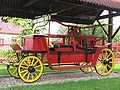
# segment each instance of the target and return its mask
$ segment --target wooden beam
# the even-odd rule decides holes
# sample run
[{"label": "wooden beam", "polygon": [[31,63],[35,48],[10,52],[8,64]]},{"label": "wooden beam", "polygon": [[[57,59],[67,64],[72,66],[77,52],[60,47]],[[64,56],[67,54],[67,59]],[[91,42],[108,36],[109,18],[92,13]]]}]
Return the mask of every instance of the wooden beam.
[{"label": "wooden beam", "polygon": [[[111,43],[108,47],[111,49],[112,49],[112,39],[113,29],[113,25],[109,25],[108,28],[108,43]],[[109,17],[111,16],[113,12],[111,11],[109,11],[109,15],[108,24],[113,24],[113,17]]]},{"label": "wooden beam", "polygon": [[94,21],[88,18],[85,19],[84,17],[79,17],[81,18],[69,16],[57,15],[56,15],[51,17],[53,18],[50,20],[54,20],[52,21],[57,20],[58,20],[62,22],[69,22],[79,24],[79,23],[84,24],[92,24]]},{"label": "wooden beam", "polygon": [[114,38],[120,29],[120,26],[119,26],[112,36],[112,40]]},{"label": "wooden beam", "polygon": [[108,34],[105,29],[99,21],[98,19],[97,21],[98,23],[107,36],[108,36]]},{"label": "wooden beam", "polygon": [[[95,16],[91,16],[83,15],[74,16],[76,17],[71,16],[59,15],[58,13],[57,17],[60,17],[72,19],[76,19],[87,20],[94,20]],[[53,17],[54,17],[54,16],[53,15]]]},{"label": "wooden beam", "polygon": [[111,18],[116,16],[120,16],[120,12],[116,12],[118,13],[112,13],[110,16],[109,14],[107,15],[100,16],[99,15],[98,20],[107,18]]}]

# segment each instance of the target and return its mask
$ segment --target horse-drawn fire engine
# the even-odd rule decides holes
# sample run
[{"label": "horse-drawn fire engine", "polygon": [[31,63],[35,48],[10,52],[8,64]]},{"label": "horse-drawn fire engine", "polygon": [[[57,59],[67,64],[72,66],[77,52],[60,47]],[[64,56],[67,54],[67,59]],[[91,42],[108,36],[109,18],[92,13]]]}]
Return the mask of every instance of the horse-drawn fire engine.
[{"label": "horse-drawn fire engine", "polygon": [[[16,55],[14,55],[10,58],[8,68],[9,73],[13,76],[17,78],[21,78],[24,82],[33,82],[39,79],[41,76],[42,75],[44,66],[48,66],[50,69],[55,70],[61,70],[68,69],[79,68],[83,71],[87,73],[91,72],[95,69],[98,74],[104,76],[110,74],[113,69],[114,65],[114,60],[115,58],[113,53],[108,47],[109,44],[105,44],[104,41],[104,37],[102,36],[93,36],[95,35],[87,36],[83,36],[81,33],[81,29],[92,28],[96,27],[94,26],[86,26],[82,27],[71,25],[64,25],[62,22],[61,24],[63,25],[67,27],[68,27],[68,31],[67,35],[54,35],[50,34],[50,27],[47,35],[41,35],[37,34],[25,36],[24,40],[24,44],[23,49],[17,44],[12,44],[11,46],[16,53]],[[52,42],[52,45],[50,45],[50,38],[59,39],[59,42]],[[97,41],[100,41],[101,39],[102,44],[100,45],[96,45]]]}]

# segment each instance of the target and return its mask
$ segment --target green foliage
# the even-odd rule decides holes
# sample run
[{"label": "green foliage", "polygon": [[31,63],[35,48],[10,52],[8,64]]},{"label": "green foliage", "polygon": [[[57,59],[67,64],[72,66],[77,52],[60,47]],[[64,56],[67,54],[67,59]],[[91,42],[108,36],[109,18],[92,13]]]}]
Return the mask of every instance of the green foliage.
[{"label": "green foliage", "polygon": [[120,42],[120,32],[118,32],[115,37],[114,36],[113,42]]},{"label": "green foliage", "polygon": [[15,53],[10,50],[5,50],[1,48],[0,49],[0,57],[3,58],[8,58],[10,57]]},{"label": "green foliage", "polygon": [[4,57],[8,58],[14,55],[15,53],[10,50],[5,50],[3,51]]},{"label": "green foliage", "polygon": [[68,28],[63,26],[61,26],[59,30],[58,29],[57,34],[58,34],[61,35],[59,34],[66,35],[68,31]]},{"label": "green foliage", "polygon": [[13,37],[12,40],[16,43],[18,43],[22,45],[23,43],[23,37],[26,35],[32,34],[33,33],[32,26],[33,25],[32,20],[20,18],[4,17],[2,19],[3,22],[10,22],[18,26],[22,29],[21,32],[21,34],[17,37]]},{"label": "green foliage", "polygon": [[22,29],[26,28],[30,28],[28,29],[32,28],[32,21],[28,19],[18,18],[7,17],[3,17],[2,20],[4,22],[10,22],[21,27]]}]

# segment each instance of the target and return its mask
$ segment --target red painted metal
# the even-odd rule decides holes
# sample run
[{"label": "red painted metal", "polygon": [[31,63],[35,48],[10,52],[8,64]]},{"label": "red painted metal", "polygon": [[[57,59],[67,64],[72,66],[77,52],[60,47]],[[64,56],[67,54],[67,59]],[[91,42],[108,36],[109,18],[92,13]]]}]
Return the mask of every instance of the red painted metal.
[{"label": "red painted metal", "polygon": [[24,40],[24,45],[23,50],[27,50],[36,51],[46,51],[47,50],[47,46],[45,37],[40,35],[33,35],[29,36],[26,36]]}]

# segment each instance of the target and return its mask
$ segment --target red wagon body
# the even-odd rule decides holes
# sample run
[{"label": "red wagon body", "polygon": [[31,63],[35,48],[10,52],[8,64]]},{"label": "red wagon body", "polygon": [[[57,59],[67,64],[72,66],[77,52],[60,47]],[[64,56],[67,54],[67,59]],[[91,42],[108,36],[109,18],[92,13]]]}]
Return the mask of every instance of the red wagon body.
[{"label": "red wagon body", "polygon": [[[22,60],[18,52],[16,52],[17,56],[16,58],[18,59],[17,63],[19,62],[18,71],[20,77],[23,81],[28,82],[33,82],[37,80],[42,74],[43,70],[43,66],[47,66],[53,70],[59,70],[68,69],[79,68],[86,73],[91,72],[94,70],[94,66],[98,74],[102,75],[103,76],[110,74],[110,73],[113,69],[114,65],[114,56],[113,52],[109,49],[107,49],[107,46],[110,44],[105,45],[103,36],[93,36],[95,35],[87,36],[83,36],[80,29],[83,28],[94,28],[94,26],[82,27],[73,26],[69,25],[65,25],[63,26],[68,26],[68,31],[67,35],[51,35],[49,32],[48,35],[33,35],[25,36],[23,50],[20,50],[22,54]],[[101,45],[98,45],[95,43],[99,41],[103,42],[102,43]],[[12,47],[14,50],[15,45],[13,45]],[[52,38],[55,41],[51,41]],[[50,42],[53,44],[51,46]],[[27,54],[27,57],[24,55]],[[40,58],[37,57],[40,55]],[[16,66],[15,69],[17,66],[15,65],[12,66]],[[56,41],[60,40],[59,41],[59,42]],[[13,64],[15,63],[14,61]]]}]

